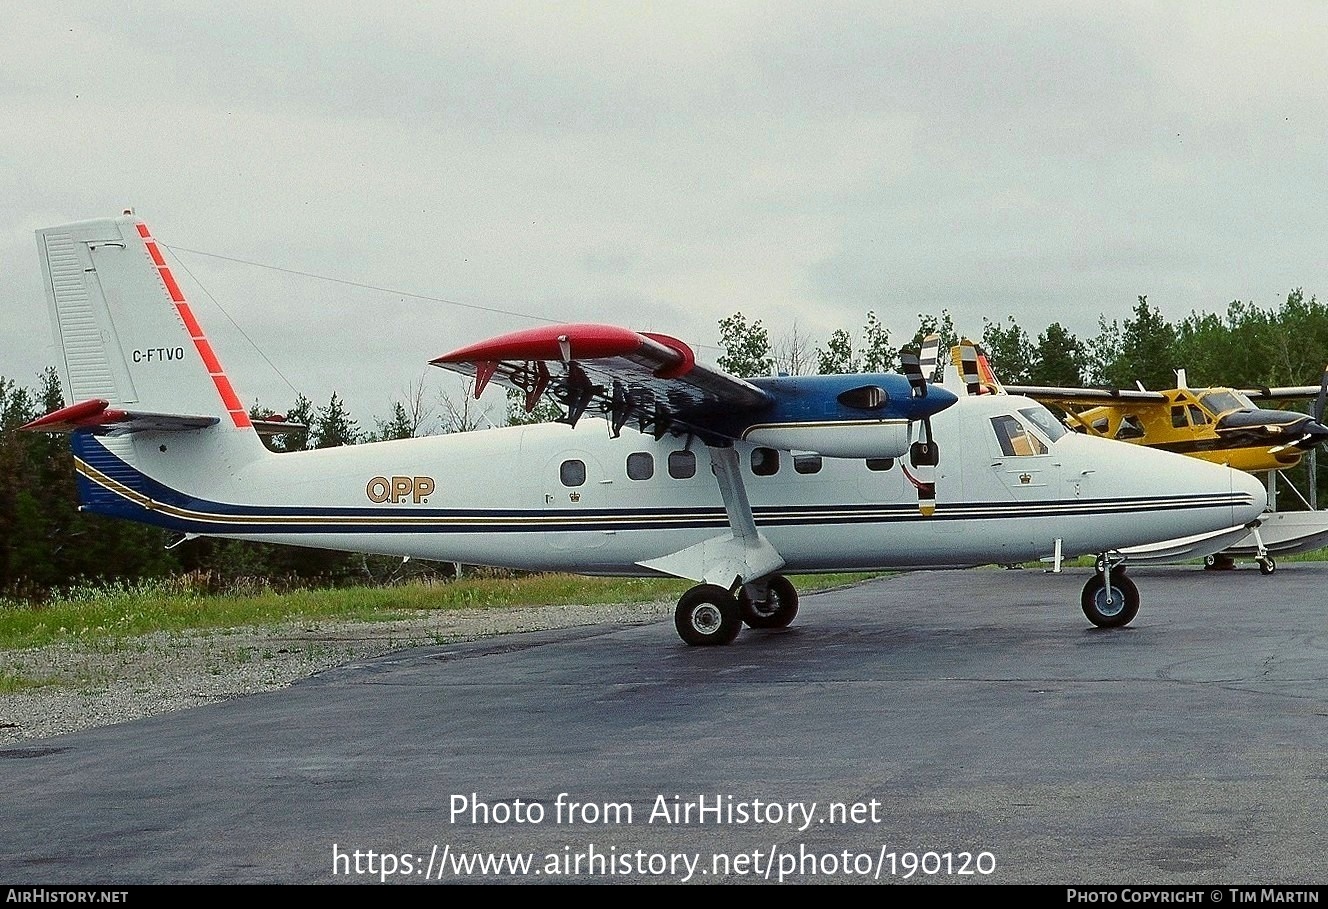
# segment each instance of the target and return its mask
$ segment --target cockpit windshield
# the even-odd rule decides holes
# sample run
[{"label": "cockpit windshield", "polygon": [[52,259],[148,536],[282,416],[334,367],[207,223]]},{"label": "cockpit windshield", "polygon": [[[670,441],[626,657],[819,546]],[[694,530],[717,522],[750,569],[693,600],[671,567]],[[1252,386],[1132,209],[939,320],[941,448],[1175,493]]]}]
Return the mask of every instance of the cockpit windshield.
[{"label": "cockpit windshield", "polygon": [[1231,410],[1254,409],[1253,403],[1245,396],[1237,392],[1229,390],[1214,390],[1200,396],[1201,403],[1214,415],[1220,415]]},{"label": "cockpit windshield", "polygon": [[1068,432],[1067,428],[1048,410],[1039,404],[1028,408],[1021,408],[1018,412],[1024,416],[1045,435],[1050,442],[1055,442]]}]

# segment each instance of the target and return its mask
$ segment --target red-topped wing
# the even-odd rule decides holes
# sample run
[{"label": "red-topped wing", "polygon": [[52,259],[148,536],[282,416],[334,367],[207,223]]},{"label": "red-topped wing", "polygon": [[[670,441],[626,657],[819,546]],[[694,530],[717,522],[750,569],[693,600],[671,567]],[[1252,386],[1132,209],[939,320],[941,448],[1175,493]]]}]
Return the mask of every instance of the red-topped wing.
[{"label": "red-topped wing", "polygon": [[689,346],[670,336],[598,324],[565,324],[521,330],[464,347],[431,360],[431,364],[475,378],[477,398],[490,381],[523,393],[528,411],[545,393],[567,408],[568,420],[574,424],[586,411],[607,416],[616,432],[629,422],[656,434],[707,429],[707,416],[759,408],[769,403],[769,395],[749,382],[696,362]]}]

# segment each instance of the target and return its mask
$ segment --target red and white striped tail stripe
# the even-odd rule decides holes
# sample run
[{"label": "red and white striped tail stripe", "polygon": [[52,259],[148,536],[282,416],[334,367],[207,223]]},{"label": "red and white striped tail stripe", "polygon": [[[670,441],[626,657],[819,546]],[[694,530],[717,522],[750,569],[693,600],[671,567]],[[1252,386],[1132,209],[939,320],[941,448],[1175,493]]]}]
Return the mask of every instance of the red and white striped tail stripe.
[{"label": "red and white striped tail stripe", "polygon": [[241,403],[212,348],[194,316],[188,303],[166,263],[158,246],[145,223],[137,222],[137,230],[145,243],[147,251],[158,270],[160,277],[202,360],[220,396],[222,402],[236,428],[250,428],[252,424],[247,412]]}]

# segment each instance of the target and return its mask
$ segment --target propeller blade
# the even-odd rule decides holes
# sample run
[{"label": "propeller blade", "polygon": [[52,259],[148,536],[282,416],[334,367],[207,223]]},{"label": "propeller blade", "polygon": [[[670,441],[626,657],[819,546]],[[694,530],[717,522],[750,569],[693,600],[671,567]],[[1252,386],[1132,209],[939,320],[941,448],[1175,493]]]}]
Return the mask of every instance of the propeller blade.
[{"label": "propeller blade", "polygon": [[[920,476],[915,476],[905,467],[903,471],[905,476],[918,492],[918,504],[919,512],[925,517],[933,516],[935,509],[935,485],[934,480],[925,480]],[[927,468],[917,468],[920,475],[931,471]]]},{"label": "propeller blade", "polygon": [[981,394],[982,390],[979,369],[979,354],[976,346],[970,339],[962,338],[960,345],[960,366],[967,394],[973,396]]},{"label": "propeller blade", "polygon": [[907,350],[901,350],[900,355],[901,369],[909,381],[914,398],[925,398],[927,393],[927,381],[922,369],[918,355],[915,351]]},{"label": "propeller blade", "polygon": [[932,434],[930,419],[924,417],[918,431],[919,439],[910,446],[910,461],[914,471],[909,471],[909,466],[901,462],[901,468],[905,477],[917,490],[919,511],[924,516],[931,516],[935,510],[935,469],[939,459],[939,451]]},{"label": "propeller blade", "polygon": [[1310,433],[1306,433],[1299,438],[1292,442],[1284,443],[1273,447],[1268,450],[1270,454],[1276,454],[1285,450],[1302,446],[1306,442],[1310,441],[1314,435]]},{"label": "propeller blade", "polygon": [[979,346],[977,352],[977,364],[980,377],[983,387],[983,393],[994,393],[1003,394],[1004,390],[991,368],[987,353]]},{"label": "propeller blade", "polygon": [[938,360],[940,337],[938,333],[931,333],[923,339],[920,358],[920,367],[925,377],[930,380],[934,379]]}]

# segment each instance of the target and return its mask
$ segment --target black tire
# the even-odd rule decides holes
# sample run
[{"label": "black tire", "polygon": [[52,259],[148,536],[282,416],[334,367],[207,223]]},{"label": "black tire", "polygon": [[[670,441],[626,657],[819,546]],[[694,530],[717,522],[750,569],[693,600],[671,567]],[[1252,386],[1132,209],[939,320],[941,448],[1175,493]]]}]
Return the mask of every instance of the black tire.
[{"label": "black tire", "polygon": [[1101,574],[1096,574],[1085,584],[1081,598],[1082,609],[1089,621],[1097,627],[1106,628],[1122,627],[1129,624],[1137,614],[1140,603],[1139,593],[1133,581],[1119,572],[1112,572],[1111,599],[1107,599],[1105,577]]},{"label": "black tire", "polygon": [[764,629],[784,628],[791,624],[798,612],[798,594],[792,582],[782,575],[777,575],[769,579],[765,601],[756,601],[752,597],[748,586],[741,587],[738,598],[738,603],[743,621],[751,628]]},{"label": "black tire", "polygon": [[1276,565],[1275,561],[1272,557],[1268,557],[1258,562],[1261,573],[1265,575],[1272,575],[1276,570]]},{"label": "black tire", "polygon": [[714,585],[702,584],[691,588],[682,595],[675,610],[675,627],[681,638],[689,645],[704,646],[730,644],[742,628],[742,617],[736,598],[723,588]]}]

